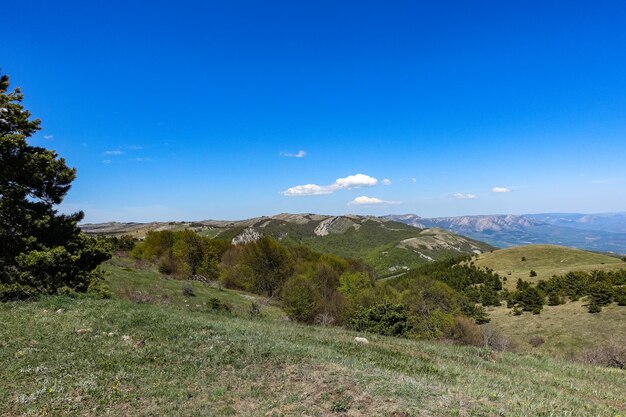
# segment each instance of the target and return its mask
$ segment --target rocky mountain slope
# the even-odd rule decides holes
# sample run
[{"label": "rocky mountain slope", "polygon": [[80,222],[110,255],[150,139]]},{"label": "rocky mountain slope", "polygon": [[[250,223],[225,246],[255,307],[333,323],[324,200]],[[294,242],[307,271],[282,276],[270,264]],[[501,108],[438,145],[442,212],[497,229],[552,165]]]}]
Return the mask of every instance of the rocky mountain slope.
[{"label": "rocky mountain slope", "polygon": [[554,244],[595,251],[612,252],[620,254],[626,253],[626,214],[604,215],[558,214],[512,215],[491,215],[425,218],[413,214],[384,216],[390,220],[394,220],[420,228],[429,227],[438,227],[482,241],[498,247],[507,247],[531,244]]},{"label": "rocky mountain slope", "polygon": [[450,256],[464,254],[476,254],[491,250],[491,246],[439,228],[430,227],[417,230],[412,226],[392,220],[371,216],[359,216],[355,215],[335,216],[312,214],[281,214],[271,217],[261,217],[239,221],[218,221],[210,220],[198,222],[138,223],[119,223],[87,224],[80,226],[87,234],[102,235],[119,235],[128,234],[141,239],[150,231],[191,229],[202,235],[230,240],[233,244],[249,242],[264,236],[271,236],[287,244],[302,244],[319,251],[364,260],[373,267],[380,276],[393,275],[424,263]]}]

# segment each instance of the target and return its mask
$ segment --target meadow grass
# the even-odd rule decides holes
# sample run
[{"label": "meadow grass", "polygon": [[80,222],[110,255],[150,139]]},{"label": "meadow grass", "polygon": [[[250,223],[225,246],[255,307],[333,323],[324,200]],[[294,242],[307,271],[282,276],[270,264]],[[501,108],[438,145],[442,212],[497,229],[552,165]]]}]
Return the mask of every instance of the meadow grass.
[{"label": "meadow grass", "polygon": [[0,304],[0,360],[0,415],[124,415],[221,416],[235,415],[318,416],[330,415],[527,416],[612,416],[625,412],[626,377],[623,370],[592,367],[542,356],[505,353],[494,355],[484,349],[361,334],[371,340],[369,345],[355,343],[357,333],[341,329],[299,325],[272,318],[252,318],[231,313],[191,310],[179,305],[141,304],[119,299],[103,300],[51,297],[36,301]]},{"label": "meadow grass", "polygon": [[[516,350],[523,352],[543,353],[566,358],[574,358],[587,348],[592,348],[614,339],[626,340],[626,308],[618,306],[614,303],[608,306],[603,306],[601,313],[589,314],[585,301],[576,301],[557,306],[545,306],[539,315],[535,315],[529,312],[518,316],[512,315],[511,310],[504,306],[488,309],[492,324],[502,331],[504,335],[516,344]],[[543,337],[546,342],[540,346],[533,348],[528,341],[535,336]]]},{"label": "meadow grass", "polygon": [[[87,298],[45,297],[38,301],[0,304],[0,415],[106,416],[233,416],[322,416],[333,415],[358,416],[614,416],[626,412],[626,375],[623,370],[594,367],[539,354],[493,353],[486,349],[363,334],[335,327],[302,326],[285,320],[282,311],[270,302],[261,300],[262,316],[249,316],[249,295],[196,282],[191,283],[195,297],[185,297],[181,291],[184,281],[171,279],[126,259],[115,259],[104,265],[115,299],[99,300]],[[213,310],[208,301],[213,297],[231,305],[231,312]],[[122,298],[141,291],[140,303]],[[369,344],[356,343],[354,336],[367,336]],[[526,314],[514,320],[528,320]]]},{"label": "meadow grass", "polygon": [[[261,313],[266,316],[278,318],[284,317],[282,310],[278,307],[277,303],[258,295],[221,288],[217,285],[208,285],[201,282],[177,279],[157,272],[154,266],[125,257],[115,257],[109,261],[105,262],[101,267],[105,274],[105,281],[114,294],[119,298],[129,298],[136,301],[140,300],[150,303],[168,304],[193,310],[206,309],[212,298],[216,298],[230,307],[235,314],[249,314],[252,302],[256,303]],[[193,290],[193,296],[183,296],[183,285],[189,285]]]}]

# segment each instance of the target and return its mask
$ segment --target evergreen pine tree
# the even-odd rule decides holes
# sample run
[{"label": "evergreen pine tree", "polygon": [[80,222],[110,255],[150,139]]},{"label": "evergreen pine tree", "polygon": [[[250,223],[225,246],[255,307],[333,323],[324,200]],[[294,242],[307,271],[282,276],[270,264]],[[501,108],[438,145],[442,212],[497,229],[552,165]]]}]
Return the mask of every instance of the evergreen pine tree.
[{"label": "evergreen pine tree", "polygon": [[66,215],[58,214],[54,207],[61,203],[76,176],[76,171],[68,166],[54,151],[31,145],[26,140],[40,129],[40,119],[31,119],[31,115],[22,105],[23,95],[19,88],[9,91],[9,77],[3,74],[0,79],[0,300],[26,298],[38,293],[55,293],[63,287],[78,291],[85,291],[96,276],[93,272],[97,265],[108,258],[109,254],[94,240],[81,233],[76,224],[84,217],[82,212]]}]

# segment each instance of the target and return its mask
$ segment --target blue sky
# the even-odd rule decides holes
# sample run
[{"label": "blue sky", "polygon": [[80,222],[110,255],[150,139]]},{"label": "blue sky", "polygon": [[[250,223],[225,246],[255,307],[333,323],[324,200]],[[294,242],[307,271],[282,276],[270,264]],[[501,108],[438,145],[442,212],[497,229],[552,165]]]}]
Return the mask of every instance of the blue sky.
[{"label": "blue sky", "polygon": [[563,211],[568,212],[626,211],[626,2],[409,2],[325,1],[182,2],[36,1],[3,3],[3,22],[0,26],[0,69],[25,91],[25,104],[44,125],[32,142],[55,149],[78,171],[78,178],[63,205],[63,211],[85,210],[87,221],[126,221],[232,219],[289,212],[388,214],[413,213],[425,216]]}]

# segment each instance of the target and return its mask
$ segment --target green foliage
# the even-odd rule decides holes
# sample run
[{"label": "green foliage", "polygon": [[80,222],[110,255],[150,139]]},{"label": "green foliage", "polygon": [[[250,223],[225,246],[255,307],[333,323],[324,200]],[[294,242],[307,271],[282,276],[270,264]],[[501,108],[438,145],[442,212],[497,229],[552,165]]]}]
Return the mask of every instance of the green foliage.
[{"label": "green foliage", "polygon": [[507,302],[508,307],[518,307],[522,309],[522,311],[530,311],[534,314],[539,314],[543,307],[544,301],[544,297],[537,288],[525,284],[523,285],[518,285],[519,289],[511,293]]},{"label": "green foliage", "polygon": [[218,298],[214,297],[208,299],[207,304],[208,308],[216,311],[231,312],[231,306],[226,303]]},{"label": "green foliage", "polygon": [[485,307],[479,304],[474,304],[465,299],[462,300],[461,310],[463,314],[469,317],[473,318],[476,324],[485,324],[490,322],[490,318],[486,311]]},{"label": "green foliage", "polygon": [[407,290],[402,293],[402,302],[406,306],[411,326],[411,332],[415,337],[428,339],[439,338],[448,333],[454,321],[454,317],[462,313],[461,308],[463,300],[462,296],[456,291],[443,282],[428,278],[422,277],[415,280]]},{"label": "green foliage", "polygon": [[200,275],[209,280],[217,279],[219,275],[218,267],[221,257],[230,245],[222,240],[203,237],[189,230],[181,231],[165,231],[149,232],[145,240],[135,245],[131,253],[135,258],[142,259],[157,263],[159,272],[170,275],[191,276]]},{"label": "green foliage", "polygon": [[622,286],[623,287],[616,287],[614,290],[614,296],[615,300],[619,306],[626,306],[626,287]]},{"label": "green foliage", "polygon": [[134,247],[138,240],[128,235],[124,235],[120,236],[108,236],[100,237],[97,239],[109,245],[110,249],[115,252],[127,252],[132,251]]},{"label": "green foliage", "polygon": [[363,331],[390,336],[407,336],[411,328],[404,304],[391,304],[386,302],[367,308],[363,308],[359,309],[353,318],[351,324],[354,329],[358,331]]},{"label": "green foliage", "polygon": [[92,281],[88,288],[88,295],[96,299],[107,299],[112,298],[113,294],[112,292],[106,283],[104,283],[102,279],[98,279]]},{"label": "green foliage", "polygon": [[20,299],[43,293],[54,294],[63,287],[82,292],[86,291],[94,276],[92,272],[103,261],[110,257],[106,247],[85,237],[76,225],[84,217],[82,212],[60,216],[54,207],[62,202],[76,175],[75,169],[69,167],[53,150],[28,145],[27,138],[40,129],[40,120],[30,120],[31,115],[22,105],[23,96],[18,88],[9,92],[9,78],[3,74],[0,78],[0,108],[3,114],[0,129],[0,248],[0,300]]},{"label": "green foliage", "polygon": [[[461,313],[473,318],[479,324],[488,323],[489,319],[483,306],[499,306],[501,302],[502,280],[500,276],[490,269],[475,267],[468,257],[456,257],[430,263],[410,271],[401,277],[390,280],[390,284],[399,291],[406,291],[417,282],[421,284],[436,281],[445,284],[447,288],[452,289],[455,296],[455,307],[444,313],[445,320],[441,320],[440,325],[446,327],[450,324],[454,314]],[[445,331],[444,327],[434,332],[424,331],[432,337]],[[427,329],[432,327],[426,326]]]},{"label": "green foliage", "polygon": [[532,270],[530,270],[529,275],[529,277],[536,277],[537,275],[536,271]]},{"label": "green foliage", "polygon": [[312,323],[317,313],[318,305],[321,299],[320,291],[317,284],[312,277],[305,275],[298,275],[289,278],[286,282],[282,289],[281,297],[283,309],[290,319],[302,322]]},{"label": "green foliage", "polygon": [[248,275],[244,280],[250,283],[252,291],[270,297],[277,296],[282,285],[293,272],[294,266],[293,258],[287,249],[270,237],[263,237],[263,238],[245,245],[242,250],[240,262]]},{"label": "green foliage", "polygon": [[588,304],[588,312],[591,313],[597,313],[601,312],[601,306],[595,302],[593,300],[592,302]]},{"label": "green foliage", "polygon": [[352,397],[348,396],[342,396],[341,398],[334,400],[331,406],[331,411],[335,413],[344,413],[349,411],[352,405],[353,400]]},{"label": "green foliage", "polygon": [[618,295],[623,287],[626,283],[626,270],[619,270],[615,271],[570,272],[566,274],[558,276],[554,276],[546,281],[539,281],[536,288],[554,298],[551,294],[558,294],[559,297],[567,296],[570,300],[574,301],[584,297],[589,297],[594,300],[597,305],[606,305],[614,301],[618,301]]},{"label": "green foliage", "polygon": [[600,306],[607,305],[611,303],[613,298],[613,290],[612,286],[608,283],[604,281],[597,281],[590,285],[588,290],[588,294],[592,302]]},{"label": "green foliage", "polygon": [[555,306],[560,305],[565,303],[562,296],[557,292],[553,291],[548,294],[548,305],[551,306]]}]

